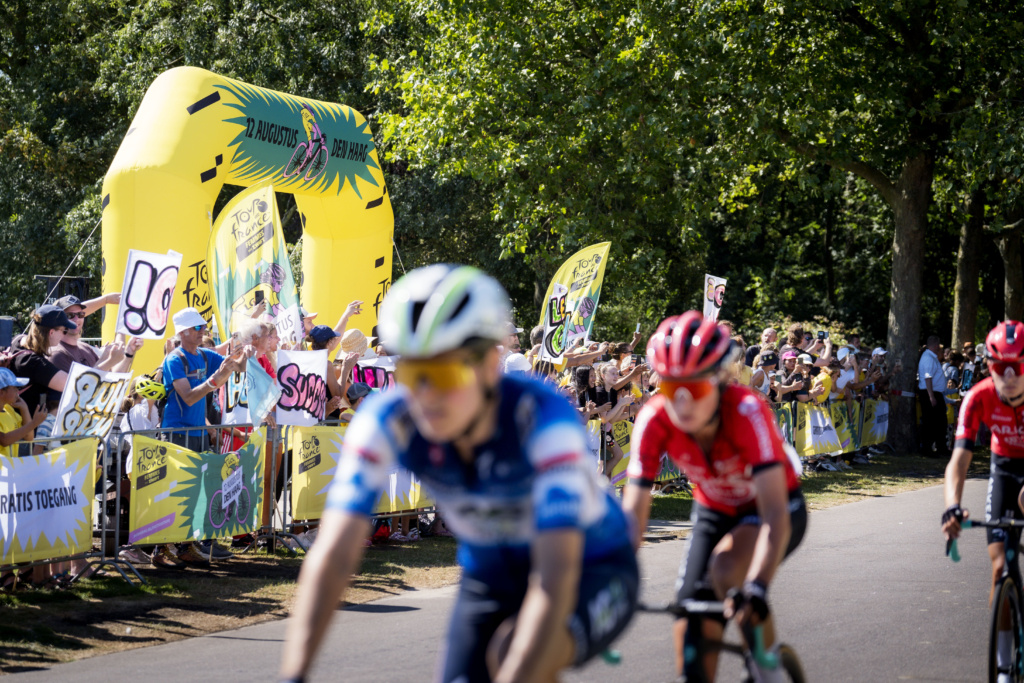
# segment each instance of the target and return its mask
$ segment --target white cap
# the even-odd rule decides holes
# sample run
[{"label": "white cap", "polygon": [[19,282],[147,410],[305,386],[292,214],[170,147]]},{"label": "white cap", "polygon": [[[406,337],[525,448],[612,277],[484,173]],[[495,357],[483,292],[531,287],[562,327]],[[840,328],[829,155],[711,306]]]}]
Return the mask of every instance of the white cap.
[{"label": "white cap", "polygon": [[843,346],[838,350],[837,355],[837,359],[842,362],[846,357],[850,355],[851,351],[851,348],[847,346]]},{"label": "white cap", "polygon": [[195,307],[188,307],[180,311],[173,316],[173,322],[175,330],[175,334],[180,334],[181,331],[198,326],[206,326],[208,323]]},{"label": "white cap", "polygon": [[808,354],[800,354],[797,359],[798,363],[805,364],[813,364],[813,358]]},{"label": "white cap", "polygon": [[515,372],[528,372],[532,369],[530,363],[523,353],[513,353],[506,358],[504,368],[506,373]]},{"label": "white cap", "polygon": [[878,347],[873,350],[872,355],[872,356],[879,355],[886,355],[887,351],[882,347]]},{"label": "white cap", "polygon": [[514,334],[518,334],[523,332],[523,328],[516,327],[514,323],[508,321],[506,332],[509,335]]}]

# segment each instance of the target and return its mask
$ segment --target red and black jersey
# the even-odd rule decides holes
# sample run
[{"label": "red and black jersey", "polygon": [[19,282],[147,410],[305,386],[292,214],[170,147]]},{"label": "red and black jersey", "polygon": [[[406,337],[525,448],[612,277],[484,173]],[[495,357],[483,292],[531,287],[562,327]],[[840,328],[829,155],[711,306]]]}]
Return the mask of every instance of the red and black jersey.
[{"label": "red and black jersey", "polygon": [[981,424],[986,424],[992,433],[991,450],[994,455],[1008,458],[1024,458],[1024,406],[1012,407],[1002,402],[999,397],[992,379],[986,378],[974,386],[967,394],[960,411],[956,434],[956,446],[972,450]]},{"label": "red and black jersey", "polygon": [[709,454],[705,454],[693,437],[674,426],[665,410],[665,396],[655,396],[638,414],[632,436],[632,455],[627,472],[631,478],[653,480],[658,476],[661,456],[665,452],[689,478],[695,488],[694,499],[703,505],[727,514],[740,514],[756,507],[753,477],[758,470],[766,466],[781,464],[786,470],[787,489],[792,492],[799,488],[799,479],[793,461],[787,452],[770,407],[747,386],[730,385],[722,390],[719,429]]}]

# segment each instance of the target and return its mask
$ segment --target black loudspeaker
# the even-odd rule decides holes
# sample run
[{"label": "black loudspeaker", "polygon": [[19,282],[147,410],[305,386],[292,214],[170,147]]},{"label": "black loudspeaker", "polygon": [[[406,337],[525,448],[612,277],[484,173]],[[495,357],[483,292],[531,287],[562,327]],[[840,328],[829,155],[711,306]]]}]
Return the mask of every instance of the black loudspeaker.
[{"label": "black loudspeaker", "polygon": [[10,347],[14,333],[14,318],[9,316],[0,316],[0,348],[6,348]]}]

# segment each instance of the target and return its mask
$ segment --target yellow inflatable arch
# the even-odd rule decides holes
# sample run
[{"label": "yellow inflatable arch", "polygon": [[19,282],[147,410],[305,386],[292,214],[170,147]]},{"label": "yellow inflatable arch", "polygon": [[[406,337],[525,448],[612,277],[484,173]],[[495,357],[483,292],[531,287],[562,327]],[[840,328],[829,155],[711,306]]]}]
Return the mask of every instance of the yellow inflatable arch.
[{"label": "yellow inflatable arch", "polygon": [[[364,300],[363,313],[350,322],[368,335],[376,324],[376,310],[391,283],[393,212],[368,123],[359,113],[347,106],[311,100],[256,87],[197,68],[181,67],[162,73],[149,88],[103,182],[103,292],[120,290],[130,249],[161,253],[173,250],[184,254],[171,312],[194,305],[210,321],[212,314],[206,259],[215,203],[224,183],[247,186],[270,180],[277,191],[293,193],[304,220],[302,267],[304,308],[320,314],[316,322],[334,326],[350,299]],[[148,372],[162,360],[162,344],[147,342],[134,366],[137,372]],[[116,315],[105,316],[102,335],[107,342],[114,337]]]}]

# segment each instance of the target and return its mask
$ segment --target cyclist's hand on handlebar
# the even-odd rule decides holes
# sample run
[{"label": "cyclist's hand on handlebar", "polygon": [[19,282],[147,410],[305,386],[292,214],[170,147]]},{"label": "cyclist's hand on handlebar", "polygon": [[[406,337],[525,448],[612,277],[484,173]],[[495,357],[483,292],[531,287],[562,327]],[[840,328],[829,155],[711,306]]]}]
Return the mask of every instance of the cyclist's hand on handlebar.
[{"label": "cyclist's hand on handlebar", "polygon": [[742,588],[732,588],[726,596],[724,617],[729,618],[736,617],[740,625],[758,626],[766,620],[770,613],[767,601],[767,586],[759,581],[746,581]]},{"label": "cyclist's hand on handlebar", "polygon": [[943,512],[941,519],[942,530],[947,540],[954,540],[960,535],[962,520],[969,518],[969,511],[965,509],[961,508],[959,504],[953,504]]}]

